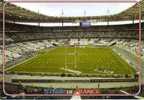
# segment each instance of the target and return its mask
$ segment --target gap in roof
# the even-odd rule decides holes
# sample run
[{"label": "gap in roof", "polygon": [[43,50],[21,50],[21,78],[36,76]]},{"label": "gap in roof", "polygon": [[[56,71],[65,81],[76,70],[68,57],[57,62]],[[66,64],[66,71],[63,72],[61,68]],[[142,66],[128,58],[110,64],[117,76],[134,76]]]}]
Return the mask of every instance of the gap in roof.
[{"label": "gap in roof", "polygon": [[117,14],[127,9],[135,4],[136,3],[12,3],[23,8],[42,14],[50,16],[58,16],[56,17],[62,16],[62,12],[63,12],[63,16],[68,17],[73,16],[71,17],[78,16],[97,16],[110,15]]}]

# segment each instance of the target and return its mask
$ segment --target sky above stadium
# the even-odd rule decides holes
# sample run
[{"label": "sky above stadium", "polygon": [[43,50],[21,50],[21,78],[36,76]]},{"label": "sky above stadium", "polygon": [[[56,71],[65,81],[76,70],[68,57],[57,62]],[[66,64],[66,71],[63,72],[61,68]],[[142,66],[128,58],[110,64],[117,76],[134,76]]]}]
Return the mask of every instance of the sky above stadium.
[{"label": "sky above stadium", "polygon": [[135,4],[136,3],[76,3],[78,4],[74,3],[13,3],[19,6],[35,12],[39,12],[39,13],[51,16],[62,16],[62,10],[63,12],[63,16],[93,16],[110,15],[117,14],[127,9]]}]

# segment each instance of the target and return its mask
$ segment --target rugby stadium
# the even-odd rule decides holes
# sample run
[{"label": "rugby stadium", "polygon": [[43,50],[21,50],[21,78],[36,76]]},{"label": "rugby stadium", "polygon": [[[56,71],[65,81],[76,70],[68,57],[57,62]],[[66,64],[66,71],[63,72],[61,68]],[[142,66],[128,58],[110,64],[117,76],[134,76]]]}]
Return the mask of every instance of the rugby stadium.
[{"label": "rugby stadium", "polygon": [[[7,0],[0,2],[0,74],[0,98],[13,99],[15,98],[20,99],[66,99],[70,100],[97,99],[141,99],[144,95],[144,57],[144,19],[144,0],[136,1],[129,7],[115,14],[98,15],[93,11],[94,15],[89,15],[86,11],[80,16],[65,16],[65,9],[59,10],[60,16],[45,14],[39,10],[37,12],[27,8],[30,5],[26,3]],[[30,4],[40,7],[36,5],[45,5],[50,2],[43,2],[39,4],[31,1]],[[106,9],[108,14],[110,11]],[[80,1],[85,4],[85,1]],[[73,2],[72,5],[77,4]],[[113,2],[114,5],[117,2]],[[111,4],[107,2],[106,4]]]}]

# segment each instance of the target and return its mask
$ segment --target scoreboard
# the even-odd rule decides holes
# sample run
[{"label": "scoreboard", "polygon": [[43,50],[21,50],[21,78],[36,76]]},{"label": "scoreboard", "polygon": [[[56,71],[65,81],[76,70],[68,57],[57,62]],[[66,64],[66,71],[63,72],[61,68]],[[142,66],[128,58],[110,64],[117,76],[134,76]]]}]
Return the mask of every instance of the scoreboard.
[{"label": "scoreboard", "polygon": [[91,26],[91,22],[88,20],[84,20],[80,21],[80,27],[85,28],[89,28]]}]

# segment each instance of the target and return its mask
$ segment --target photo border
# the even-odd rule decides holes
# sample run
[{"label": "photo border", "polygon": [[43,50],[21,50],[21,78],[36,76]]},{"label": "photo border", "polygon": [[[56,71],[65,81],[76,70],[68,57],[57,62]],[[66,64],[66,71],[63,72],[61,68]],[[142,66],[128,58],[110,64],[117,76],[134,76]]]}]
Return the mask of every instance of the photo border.
[{"label": "photo border", "polygon": [[23,93],[17,94],[10,94],[6,92],[5,87],[5,65],[6,61],[5,63],[6,58],[5,53],[6,53],[5,44],[5,5],[6,3],[4,2],[20,3],[133,3],[131,2],[139,4],[139,16],[138,21],[139,19],[138,30],[138,44],[137,42],[138,46],[137,59],[137,64],[136,68],[137,68],[139,72],[138,73],[138,82],[139,90],[134,94],[96,94],[80,95],[81,96],[135,96],[139,95],[139,94],[141,91],[142,80],[141,77],[141,32],[142,34],[141,29],[141,6],[139,2],[141,1],[131,0],[116,0],[118,1],[112,0],[39,0],[41,1],[35,0],[9,0],[7,1],[1,1],[3,2],[2,4],[3,8],[2,6],[3,14],[3,41],[2,58],[2,75],[3,79],[2,84],[3,92],[5,95],[14,97],[19,96],[71,96],[74,94],[67,95],[69,94],[21,94]]}]

